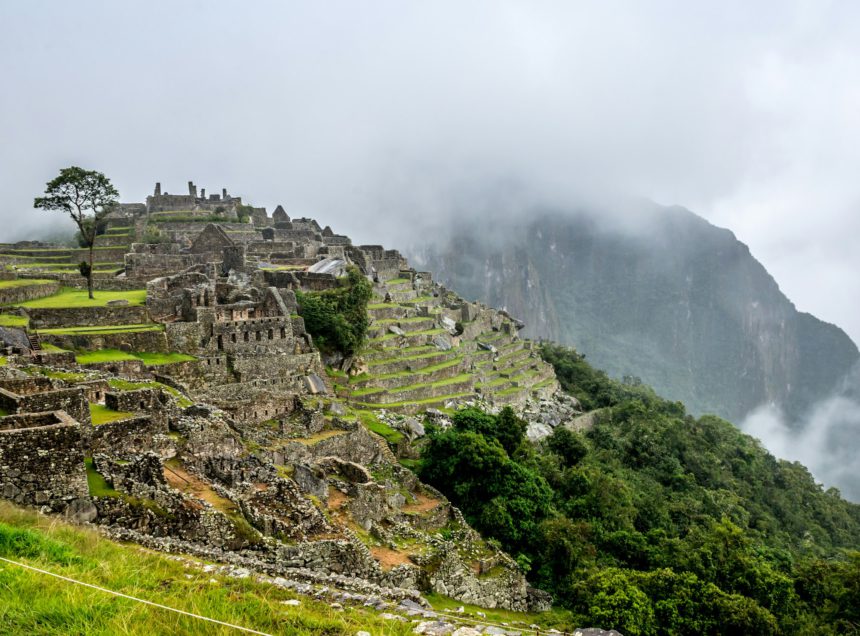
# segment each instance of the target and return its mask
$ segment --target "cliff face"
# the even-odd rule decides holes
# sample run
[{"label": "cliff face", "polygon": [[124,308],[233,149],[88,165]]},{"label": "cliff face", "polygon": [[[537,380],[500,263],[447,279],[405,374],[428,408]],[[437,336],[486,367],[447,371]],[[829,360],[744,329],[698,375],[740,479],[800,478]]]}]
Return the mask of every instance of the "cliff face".
[{"label": "cliff face", "polygon": [[527,323],[526,336],[551,339],[572,345],[587,355],[593,364],[618,377],[637,376],[664,395],[684,401],[694,413],[710,412],[737,421],[761,403],[777,403],[793,418],[802,415],[814,402],[830,393],[858,359],[858,348],[842,330],[795,309],[766,270],[728,230],[718,228],[685,209],[651,206],[629,221],[584,214],[540,213],[525,221],[492,224],[492,228],[463,224],[452,239],[424,245],[410,254],[416,265],[434,271],[438,279],[464,296],[504,308]]}]

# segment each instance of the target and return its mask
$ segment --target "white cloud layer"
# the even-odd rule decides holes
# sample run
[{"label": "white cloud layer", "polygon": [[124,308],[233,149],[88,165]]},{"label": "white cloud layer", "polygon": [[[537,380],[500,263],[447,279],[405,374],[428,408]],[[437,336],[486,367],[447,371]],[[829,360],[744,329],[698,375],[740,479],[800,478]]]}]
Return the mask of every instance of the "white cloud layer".
[{"label": "white cloud layer", "polygon": [[5,2],[0,5],[0,241],[21,238],[46,219],[31,209],[32,200],[60,167],[73,163],[106,171],[128,200],[142,200],[157,179],[170,191],[181,191],[189,178],[213,190],[224,186],[270,208],[282,202],[291,213],[310,214],[362,240],[393,239],[404,220],[444,214],[461,193],[491,190],[488,200],[498,200],[497,184],[514,181],[555,202],[598,191],[649,197],[663,204],[681,204],[734,231],[765,264],[799,308],[841,325],[860,340],[860,251],[853,246],[860,233],[860,5],[853,2],[778,0],[758,2],[605,1],[583,2],[227,2],[107,1],[79,0],[73,2]]}]

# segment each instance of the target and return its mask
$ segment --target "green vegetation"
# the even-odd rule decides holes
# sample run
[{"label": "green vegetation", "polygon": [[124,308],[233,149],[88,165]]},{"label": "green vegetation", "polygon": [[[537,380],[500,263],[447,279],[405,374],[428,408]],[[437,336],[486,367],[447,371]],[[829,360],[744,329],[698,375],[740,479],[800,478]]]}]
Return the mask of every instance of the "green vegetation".
[{"label": "green vegetation", "polygon": [[29,320],[26,316],[22,316],[15,314],[0,314],[0,326],[5,327],[25,327],[29,325]]},{"label": "green vegetation", "polygon": [[44,196],[35,198],[34,208],[50,211],[55,211],[69,216],[76,225],[78,230],[77,238],[80,246],[87,249],[87,260],[79,263],[80,274],[87,279],[88,297],[93,300],[93,283],[94,247],[97,235],[105,230],[107,216],[117,206],[119,193],[104,174],[91,170],[86,170],[76,166],[72,166],[60,170],[59,175],[47,183]]},{"label": "green vegetation", "polygon": [[132,391],[147,388],[164,390],[176,398],[180,407],[185,408],[194,404],[191,400],[186,397],[178,390],[173,387],[154,381],[132,381],[116,378],[112,378],[108,380],[109,386],[113,389],[121,391]]},{"label": "green vegetation", "polygon": [[[202,562],[191,559],[184,563],[137,547],[111,542],[93,531],[73,527],[2,503],[0,509],[0,556],[146,600],[267,633],[306,635],[314,634],[349,635],[361,630],[392,636],[410,635],[412,624],[381,620],[377,612],[348,606],[340,612],[324,601],[300,596],[301,606],[293,607],[281,603],[297,595],[281,588],[256,582],[252,576],[241,580],[202,571]],[[76,585],[7,564],[0,571],[0,620],[5,634],[36,634],[47,636],[71,634],[156,636],[180,634],[190,636],[233,636],[238,631]]]},{"label": "green vegetation", "polygon": [[90,403],[89,406],[92,424],[96,426],[114,421],[128,418],[133,416],[135,414],[128,412],[115,411],[100,404]]},{"label": "green vegetation", "polygon": [[397,431],[386,424],[378,420],[376,415],[372,412],[366,411],[359,411],[358,416],[362,424],[371,431],[380,435],[389,443],[395,446],[403,440],[404,436],[401,432]]},{"label": "green vegetation", "polygon": [[306,329],[314,338],[316,345],[323,351],[338,351],[346,355],[352,355],[361,349],[366,337],[368,326],[367,306],[372,294],[372,286],[356,267],[350,267],[346,277],[340,281],[340,286],[335,289],[316,292],[297,292],[300,314],[304,320]]},{"label": "green vegetation", "polygon": [[120,497],[122,494],[115,490],[99,472],[95,468],[91,457],[86,457],[84,461],[86,470],[88,488],[91,495],[97,497]]},{"label": "green vegetation", "polygon": [[42,343],[41,347],[43,351],[52,352],[65,352],[69,350],[64,349],[50,343]]},{"label": "green vegetation", "polygon": [[4,280],[0,281],[0,288],[9,288],[44,285],[54,283],[54,280],[46,279],[15,279],[13,280]]},{"label": "green vegetation", "polygon": [[64,287],[56,294],[22,303],[18,306],[34,308],[64,308],[87,307],[105,307],[109,301],[126,300],[130,306],[137,306],[144,305],[146,301],[146,290],[114,291],[99,291],[97,298],[89,298],[86,290]]},{"label": "green vegetation", "polygon": [[164,331],[164,325],[158,324],[129,324],[127,325],[89,326],[82,326],[59,328],[42,329],[38,330],[40,334],[64,335],[105,335],[119,333]]},{"label": "green vegetation", "polygon": [[113,362],[132,360],[139,359],[133,354],[115,349],[105,349],[94,351],[77,353],[76,358],[77,364],[87,364]]},{"label": "green vegetation", "polygon": [[103,349],[98,351],[81,352],[77,353],[76,358],[78,364],[87,364],[113,362],[132,360],[141,360],[147,366],[158,366],[197,359],[195,357],[187,354],[173,352],[169,353],[149,352],[128,352],[115,349]]},{"label": "green vegetation", "polygon": [[576,623],[613,627],[630,636],[674,634],[833,634],[856,633],[860,620],[860,553],[854,551],[860,543],[860,506],[844,501],[834,489],[824,491],[801,464],[776,460],[758,442],[717,417],[690,417],[681,403],[665,401],[637,381],[618,382],[591,368],[575,351],[548,345],[541,353],[554,366],[564,389],[601,414],[591,428],[581,433],[559,428],[538,447],[523,441],[522,428],[511,415],[492,416],[469,409],[455,413],[451,431],[431,431],[418,468],[421,477],[444,492],[474,526],[514,555],[533,583],[553,594],[557,603],[573,611]]},{"label": "green vegetation", "polygon": [[133,355],[142,360],[146,366],[157,366],[195,360],[196,358],[192,355],[174,352],[168,353],[156,353],[140,352]]},{"label": "green vegetation", "polygon": [[42,366],[34,366],[33,368],[40,374],[53,379],[57,379],[73,383],[85,381],[88,377],[86,373],[78,372],[58,371],[46,368]]}]

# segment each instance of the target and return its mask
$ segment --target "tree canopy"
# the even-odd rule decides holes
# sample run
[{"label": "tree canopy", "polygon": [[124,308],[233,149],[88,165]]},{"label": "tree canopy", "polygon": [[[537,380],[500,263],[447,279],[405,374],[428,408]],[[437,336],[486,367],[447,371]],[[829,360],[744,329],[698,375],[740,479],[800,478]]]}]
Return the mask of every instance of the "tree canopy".
[{"label": "tree canopy", "polygon": [[860,507],[821,487],[801,464],[775,459],[755,440],[717,416],[691,417],[680,403],[663,400],[639,382],[619,382],[592,368],[573,350],[547,344],[541,353],[553,364],[563,388],[597,411],[593,427],[581,432],[559,427],[541,444],[528,443],[504,411],[497,416],[471,408],[456,412],[450,430],[431,430],[419,464],[420,476],[445,493],[479,531],[496,540],[524,566],[532,583],[553,594],[556,603],[574,612],[574,622],[616,629],[629,636],[683,634],[832,634],[857,633],[860,622]]},{"label": "tree canopy", "polygon": [[117,204],[119,193],[103,173],[72,166],[61,170],[59,175],[47,183],[44,196],[35,198],[34,208],[66,213],[77,225],[82,246],[88,249],[88,260],[80,264],[81,273],[87,278],[89,297],[93,297],[92,271],[93,267],[93,250],[98,232],[103,220]]}]

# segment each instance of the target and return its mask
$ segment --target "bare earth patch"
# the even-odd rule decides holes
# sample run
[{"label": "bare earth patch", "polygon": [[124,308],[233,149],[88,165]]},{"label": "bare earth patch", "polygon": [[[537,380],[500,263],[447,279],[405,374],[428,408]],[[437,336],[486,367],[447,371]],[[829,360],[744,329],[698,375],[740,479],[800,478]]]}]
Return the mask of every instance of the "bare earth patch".
[{"label": "bare earth patch", "polygon": [[415,502],[405,505],[401,509],[402,511],[408,513],[416,513],[420,514],[434,509],[441,505],[441,501],[430,497],[422,493],[417,493]]},{"label": "bare earth patch", "polygon": [[220,496],[204,481],[195,475],[189,472],[179,465],[164,466],[164,476],[169,485],[174,488],[209,503],[222,512],[233,510],[237,507],[231,501]]},{"label": "bare earth patch", "polygon": [[385,547],[379,546],[377,547],[371,547],[370,551],[375,560],[379,562],[383,570],[387,571],[398,565],[412,563],[408,554]]}]

